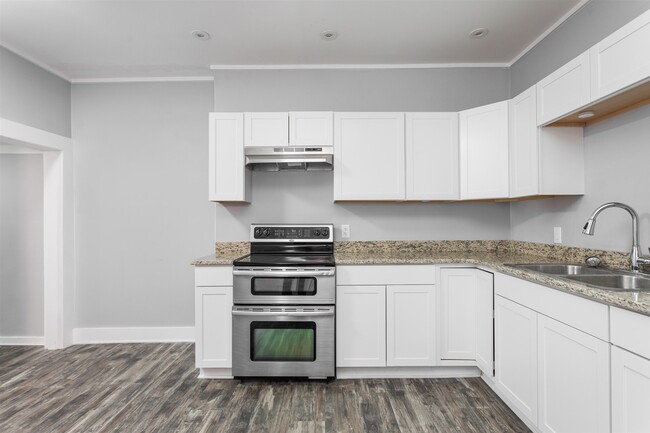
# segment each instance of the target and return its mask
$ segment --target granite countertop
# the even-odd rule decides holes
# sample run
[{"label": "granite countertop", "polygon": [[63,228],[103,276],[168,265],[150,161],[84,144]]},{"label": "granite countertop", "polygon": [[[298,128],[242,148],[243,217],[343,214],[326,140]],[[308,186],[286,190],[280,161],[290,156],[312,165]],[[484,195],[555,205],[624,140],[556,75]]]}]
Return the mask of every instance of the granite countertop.
[{"label": "granite countertop", "polygon": [[[555,246],[554,245],[507,241],[395,241],[391,242],[342,242],[335,244],[335,259],[337,266],[355,265],[438,264],[469,264],[489,269],[609,305],[633,311],[650,316],[650,292],[621,292],[602,289],[546,274],[508,266],[505,264],[524,263],[584,263],[584,258],[593,255],[601,257],[604,266],[616,269],[624,268],[629,259],[622,253]],[[191,263],[198,266],[211,265],[231,265],[234,259],[248,253],[248,243],[238,243],[234,246],[217,248],[216,253],[195,260]]]}]

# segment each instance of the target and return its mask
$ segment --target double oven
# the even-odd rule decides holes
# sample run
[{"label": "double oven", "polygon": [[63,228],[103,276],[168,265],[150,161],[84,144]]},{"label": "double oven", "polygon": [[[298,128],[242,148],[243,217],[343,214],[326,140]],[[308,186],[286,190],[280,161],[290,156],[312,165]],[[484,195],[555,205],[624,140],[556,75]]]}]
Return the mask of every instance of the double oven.
[{"label": "double oven", "polygon": [[310,225],[252,225],[251,230],[251,254],[233,261],[233,301],[232,320],[233,376],[240,378],[247,377],[303,377],[315,379],[331,379],[335,377],[335,289],[336,273],[333,252],[333,226],[328,224]]}]

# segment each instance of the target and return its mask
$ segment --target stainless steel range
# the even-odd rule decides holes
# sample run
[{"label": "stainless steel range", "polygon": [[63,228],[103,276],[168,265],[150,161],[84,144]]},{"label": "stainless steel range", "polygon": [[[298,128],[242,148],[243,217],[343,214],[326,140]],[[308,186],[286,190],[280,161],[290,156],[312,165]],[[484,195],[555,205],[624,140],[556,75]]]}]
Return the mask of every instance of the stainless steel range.
[{"label": "stainless steel range", "polygon": [[288,225],[252,225],[250,234],[251,244],[251,253],[234,261],[233,280],[233,377],[303,377],[323,379],[335,378],[335,266],[333,252],[333,226],[329,224],[309,225],[292,224]]}]

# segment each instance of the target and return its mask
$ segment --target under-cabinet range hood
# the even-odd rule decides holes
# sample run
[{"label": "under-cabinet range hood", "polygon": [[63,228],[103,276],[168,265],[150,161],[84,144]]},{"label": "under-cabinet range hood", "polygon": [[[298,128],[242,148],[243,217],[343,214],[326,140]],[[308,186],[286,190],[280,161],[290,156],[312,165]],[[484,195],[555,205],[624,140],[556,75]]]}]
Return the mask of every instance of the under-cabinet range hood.
[{"label": "under-cabinet range hood", "polygon": [[245,156],[246,166],[257,171],[317,171],[332,170],[333,158],[333,147],[329,146],[323,146],[319,147],[245,147]]}]

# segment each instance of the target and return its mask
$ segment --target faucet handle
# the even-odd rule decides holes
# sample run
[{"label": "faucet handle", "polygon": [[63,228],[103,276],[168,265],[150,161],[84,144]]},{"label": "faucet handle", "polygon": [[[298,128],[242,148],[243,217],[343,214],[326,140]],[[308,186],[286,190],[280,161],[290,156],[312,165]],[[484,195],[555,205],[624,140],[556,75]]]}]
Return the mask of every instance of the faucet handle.
[{"label": "faucet handle", "polygon": [[597,267],[601,265],[602,261],[599,257],[595,256],[591,256],[586,259],[586,264],[591,267]]}]

